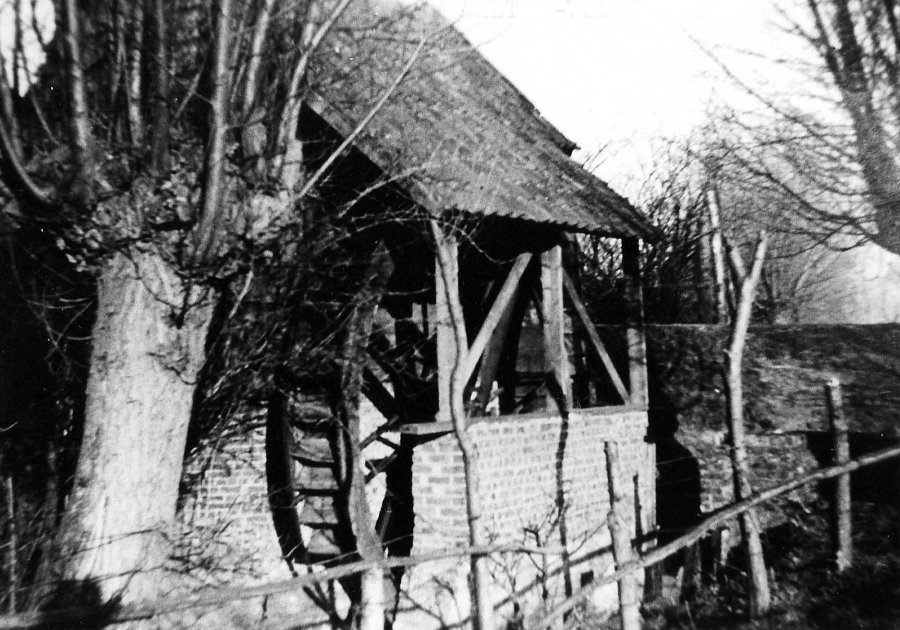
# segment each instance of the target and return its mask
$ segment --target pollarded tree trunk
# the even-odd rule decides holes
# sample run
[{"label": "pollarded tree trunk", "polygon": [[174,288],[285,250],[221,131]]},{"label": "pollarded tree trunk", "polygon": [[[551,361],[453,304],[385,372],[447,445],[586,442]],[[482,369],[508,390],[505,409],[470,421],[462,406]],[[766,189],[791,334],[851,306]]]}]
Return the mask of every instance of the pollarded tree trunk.
[{"label": "pollarded tree trunk", "polygon": [[185,444],[197,376],[204,359],[205,338],[212,308],[198,294],[184,295],[187,289],[170,265],[154,254],[136,253],[130,258],[118,253],[104,265],[99,279],[83,437],[74,483],[49,568],[53,600],[43,606],[98,603],[121,597],[121,602],[133,602],[160,594],[160,573],[168,557],[168,535],[174,517]]}]

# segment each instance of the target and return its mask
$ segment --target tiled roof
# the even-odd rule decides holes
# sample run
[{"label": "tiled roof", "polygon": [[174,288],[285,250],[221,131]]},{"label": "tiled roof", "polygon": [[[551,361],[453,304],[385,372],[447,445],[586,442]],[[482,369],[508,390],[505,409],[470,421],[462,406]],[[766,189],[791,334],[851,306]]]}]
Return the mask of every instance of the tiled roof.
[{"label": "tiled roof", "polygon": [[538,113],[533,105],[457,31],[440,14],[426,6],[413,9],[385,0],[360,0],[354,3],[320,48],[313,66],[310,106],[345,137],[361,122],[398,76],[424,37],[425,44],[407,75],[355,142],[387,175],[399,178],[415,200],[434,213],[457,210],[480,215],[501,215],[588,232],[620,236],[653,237],[653,229],[628,201],[567,156],[576,147]]}]

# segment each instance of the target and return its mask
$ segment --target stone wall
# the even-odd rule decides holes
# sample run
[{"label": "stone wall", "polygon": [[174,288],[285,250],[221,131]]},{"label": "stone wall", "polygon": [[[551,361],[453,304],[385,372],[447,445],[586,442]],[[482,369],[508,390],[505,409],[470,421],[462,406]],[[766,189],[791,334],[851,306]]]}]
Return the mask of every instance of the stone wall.
[{"label": "stone wall", "polygon": [[[798,434],[757,434],[747,436],[747,449],[754,489],[762,489],[780,484],[813,471],[820,466],[808,447],[806,435]],[[701,512],[707,513],[732,503],[734,496],[729,444],[723,432],[707,430],[679,432],[676,438],[696,459],[700,476],[700,488],[699,505]],[[760,512],[763,529],[780,524],[792,507],[814,500],[816,496],[815,486],[808,486],[787,494],[773,502],[765,504]],[[664,486],[658,489],[660,493],[666,491]],[[691,497],[684,497],[684,501],[691,501]],[[660,484],[665,484],[665,480],[660,478]]]},{"label": "stone wall", "polygon": [[[745,416],[752,432],[822,431],[827,429],[824,386],[829,378],[837,376],[843,384],[846,411],[852,432],[896,434],[900,430],[900,325],[849,325],[759,326],[750,328],[744,362]],[[684,430],[724,429],[725,413],[721,367],[722,351],[727,340],[726,327],[703,325],[647,326],[651,411],[674,412]],[[651,413],[651,424],[657,418]]]}]

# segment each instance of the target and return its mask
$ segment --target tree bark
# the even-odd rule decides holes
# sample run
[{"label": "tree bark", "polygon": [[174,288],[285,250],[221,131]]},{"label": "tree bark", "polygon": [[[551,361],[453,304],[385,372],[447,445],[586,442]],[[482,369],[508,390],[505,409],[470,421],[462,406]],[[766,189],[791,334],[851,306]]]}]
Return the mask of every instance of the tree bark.
[{"label": "tree bark", "polygon": [[116,253],[103,267],[99,281],[90,370],[88,378],[84,433],[72,491],[47,570],[50,590],[42,603],[49,608],[74,603],[81,605],[117,600],[125,603],[151,598],[161,594],[161,572],[168,559],[170,525],[174,522],[180,474],[197,375],[204,360],[205,337],[212,309],[178,278],[167,262],[150,253],[137,253],[131,258]]},{"label": "tree bark", "polygon": [[[742,374],[741,367],[746,335],[752,310],[755,290],[761,273],[766,247],[765,235],[761,235],[756,247],[751,272],[746,273],[738,251],[734,248],[728,249],[738,287],[738,301],[735,318],[732,324],[728,346],[724,355],[725,388],[731,444],[731,457],[733,473],[735,498],[738,502],[748,498],[752,493],[749,462],[746,450],[746,432],[743,415]],[[748,597],[749,615],[754,618],[765,615],[770,608],[771,598],[760,536],[760,528],[755,510],[751,509],[741,515],[740,523],[748,567]]]},{"label": "tree bark", "polygon": [[725,266],[720,221],[720,213],[718,193],[714,187],[707,191],[707,206],[710,231],[709,236],[710,240],[711,262],[713,268],[716,316],[716,323],[723,323],[728,321],[728,304],[726,294]]},{"label": "tree bark", "polygon": [[8,586],[7,610],[9,614],[14,614],[17,609],[17,593],[19,581],[18,576],[18,566],[17,557],[19,544],[18,537],[13,479],[11,475],[7,475],[4,480],[4,492],[6,503],[6,516],[8,532],[7,539],[7,552],[6,563]]},{"label": "tree bark", "polygon": [[[605,445],[606,462],[610,509],[608,516],[608,526],[610,531],[614,561],[617,570],[621,569],[632,560],[631,537],[626,520],[622,516],[624,499],[622,491],[618,447],[615,442],[607,441]],[[640,603],[640,591],[635,572],[622,577],[618,583],[620,610],[620,630],[641,630]]]},{"label": "tree bark", "polygon": [[[346,439],[345,451],[349,454],[346,464],[349,481],[348,511],[358,553],[362,560],[379,561],[384,559],[382,542],[378,536],[367,499],[359,408],[364,375],[365,357],[377,307],[393,268],[386,248],[382,243],[375,252],[362,287],[357,295],[347,327],[347,333],[342,354],[342,362],[340,414],[345,429],[341,439]],[[356,626],[360,630],[383,630],[385,623],[384,569],[378,567],[365,571],[361,576],[360,597]]]},{"label": "tree bark", "polygon": [[819,43],[819,52],[841,95],[844,110],[849,116],[853,126],[857,157],[874,211],[874,222],[879,231],[872,238],[879,245],[895,253],[900,253],[900,168],[888,140],[890,133],[877,111],[875,90],[865,65],[866,54],[855,32],[856,22],[849,0],[832,0],[833,14],[832,27],[837,40],[837,46],[832,45],[831,38],[820,10],[818,0],[807,0],[815,24]]},{"label": "tree bark", "polygon": [[[854,553],[852,535],[851,477],[849,473],[836,479],[832,508],[832,524],[835,547],[835,563],[838,571],[844,571],[852,566]],[[832,434],[833,464],[840,465],[850,461],[850,451],[847,420],[843,410],[843,403],[840,380],[833,378],[826,385],[829,421]]]},{"label": "tree bark", "polygon": [[164,173],[168,168],[168,159],[170,124],[170,97],[168,28],[167,21],[169,15],[164,0],[150,0],[148,16],[148,37],[152,59],[152,72],[153,94],[151,107],[150,140],[150,164],[152,169],[158,173]]},{"label": "tree bark", "polygon": [[[466,491],[466,502],[469,542],[473,546],[485,546],[489,540],[482,524],[482,510],[478,466],[478,451],[470,433],[462,396],[466,385],[464,374],[468,344],[464,316],[459,294],[457,243],[453,236],[445,233],[437,221],[432,219],[430,225],[436,248],[435,286],[438,335],[440,418],[449,417],[462,456]],[[493,608],[489,592],[489,579],[485,555],[473,555],[470,562],[471,592],[473,612],[472,617],[474,630],[490,630],[494,629]]]}]

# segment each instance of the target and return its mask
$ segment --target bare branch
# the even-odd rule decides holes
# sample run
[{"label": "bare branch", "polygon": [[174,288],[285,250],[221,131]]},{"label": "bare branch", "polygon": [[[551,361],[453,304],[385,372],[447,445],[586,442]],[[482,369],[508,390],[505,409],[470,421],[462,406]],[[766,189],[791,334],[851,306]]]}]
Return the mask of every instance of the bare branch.
[{"label": "bare branch", "polygon": [[50,192],[45,191],[34,182],[28,174],[21,160],[22,150],[21,143],[15,133],[17,129],[15,114],[13,110],[12,98],[5,74],[3,58],[0,54],[0,173],[2,173],[4,182],[12,193],[27,204],[33,204],[44,211],[58,208],[58,203]]},{"label": "bare branch", "polygon": [[844,79],[838,59],[832,44],[820,12],[817,0],[808,0],[808,4],[815,23],[819,41],[815,43],[835,83],[839,87],[844,85]]},{"label": "bare branch", "polygon": [[[70,134],[69,143],[72,154],[73,164],[74,184],[85,192],[89,191],[89,178],[92,168],[92,159],[89,153],[90,139],[90,128],[87,110],[85,89],[80,46],[80,35],[79,20],[75,0],[62,0],[63,45],[66,56],[65,63],[69,102]],[[82,196],[78,201],[85,202],[89,199]]]},{"label": "bare branch", "polygon": [[31,203],[44,210],[55,210],[59,208],[59,204],[52,195],[38,186],[26,172],[14,147],[6,128],[6,120],[0,120],[0,157],[2,161],[0,165],[0,171],[3,175],[4,181],[13,193],[27,202]]},{"label": "bare branch", "polygon": [[21,94],[20,76],[23,67],[26,63],[24,52],[23,39],[22,11],[21,0],[13,0],[14,30],[14,39],[12,55],[12,80],[13,90],[16,95]]},{"label": "bare branch", "polygon": [[157,172],[163,172],[168,168],[169,130],[170,121],[169,112],[170,103],[169,56],[167,33],[167,5],[165,0],[150,0],[150,6],[147,15],[150,49],[153,59],[151,72],[153,85],[153,92],[151,110],[150,167]]},{"label": "bare branch", "polygon": [[[286,188],[292,189],[299,178],[300,164],[296,163],[299,159],[294,148],[302,103],[300,96],[300,90],[311,57],[339,17],[349,5],[352,0],[341,0],[312,35],[294,66],[288,86],[286,99],[282,111],[274,140],[277,173]],[[300,194],[301,198],[305,192]]]},{"label": "bare branch", "polygon": [[894,49],[894,62],[896,63],[900,57],[900,26],[898,26],[898,22],[896,14],[896,0],[883,0],[883,3],[887,20],[892,38]]},{"label": "bare branch", "polygon": [[228,102],[229,78],[228,55],[231,37],[231,0],[220,0],[214,4],[215,32],[212,48],[210,114],[209,134],[206,147],[200,205],[200,214],[196,237],[196,249],[194,255],[196,261],[206,260],[213,251],[218,240],[222,219],[224,215],[222,203],[226,131],[227,125],[225,108]]},{"label": "bare branch", "polygon": [[142,143],[144,136],[144,125],[141,111],[142,95],[141,85],[142,71],[142,55],[144,35],[143,25],[144,21],[143,3],[139,0],[133,3],[129,23],[129,31],[132,37],[128,49],[128,59],[126,77],[126,99],[130,139],[133,146],[138,146]]},{"label": "bare branch", "polygon": [[305,183],[298,196],[302,199],[314,187],[343,153],[357,138],[394,93],[409,73],[420,54],[426,43],[427,39],[423,37],[407,62],[392,83],[366,115],[353,130],[331,154],[309,180]]},{"label": "bare branch", "polygon": [[259,10],[256,21],[249,53],[248,65],[246,71],[242,103],[242,111],[245,119],[251,115],[256,100],[259,69],[261,65],[263,44],[264,44],[271,16],[274,0],[262,0],[262,5]]},{"label": "bare branch", "polygon": [[660,562],[682,549],[696,542],[709,532],[734,519],[752,508],[800,487],[824,480],[834,478],[877,463],[900,457],[900,446],[892,446],[861,457],[848,463],[819,469],[809,474],[766,489],[720,510],[712,514],[692,529],[671,542],[653,549],[641,557],[583,587],[571,597],[560,603],[537,622],[532,628],[539,629],[548,627],[601,587],[615,582],[624,576]]},{"label": "bare branch", "polygon": [[21,155],[22,149],[17,121],[14,109],[13,94],[7,81],[5,69],[5,59],[0,51],[0,108],[2,108],[2,115],[7,125],[12,148],[16,153]]}]

